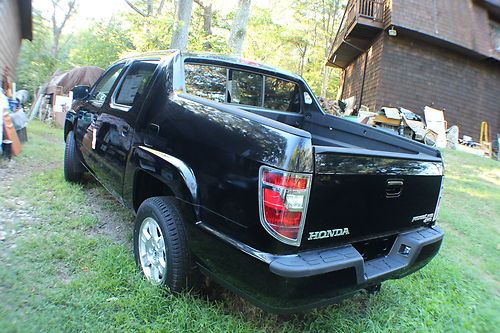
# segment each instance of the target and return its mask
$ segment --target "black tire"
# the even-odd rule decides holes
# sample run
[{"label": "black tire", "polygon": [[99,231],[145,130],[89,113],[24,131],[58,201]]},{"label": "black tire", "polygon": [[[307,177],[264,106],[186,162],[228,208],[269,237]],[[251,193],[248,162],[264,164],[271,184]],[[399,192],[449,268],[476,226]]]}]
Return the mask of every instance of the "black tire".
[{"label": "black tire", "polygon": [[65,148],[64,159],[64,176],[66,181],[71,182],[79,182],[82,180],[84,172],[84,168],[81,162],[78,154],[75,140],[73,131],[70,131],[67,135]]},{"label": "black tire", "polygon": [[189,276],[191,271],[191,262],[187,244],[185,229],[184,224],[188,223],[188,219],[177,199],[173,197],[153,197],[145,200],[139,207],[135,221],[134,232],[134,253],[136,262],[143,275],[147,276],[144,271],[139,253],[139,238],[141,234],[141,227],[146,218],[153,218],[161,230],[166,250],[165,256],[166,268],[166,275],[163,281],[159,282],[152,280],[152,282],[158,284],[163,287],[168,287],[171,292],[178,293],[190,288]]}]

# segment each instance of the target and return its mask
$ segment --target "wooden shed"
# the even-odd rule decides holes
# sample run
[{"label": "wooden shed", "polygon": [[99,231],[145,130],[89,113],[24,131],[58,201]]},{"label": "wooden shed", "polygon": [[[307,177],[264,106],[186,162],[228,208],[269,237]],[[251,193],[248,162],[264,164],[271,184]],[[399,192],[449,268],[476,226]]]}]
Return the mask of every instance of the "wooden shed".
[{"label": "wooden shed", "polygon": [[17,63],[22,39],[32,40],[32,7],[31,0],[0,0],[0,73],[1,75],[7,66],[11,75],[15,76],[15,70]]}]

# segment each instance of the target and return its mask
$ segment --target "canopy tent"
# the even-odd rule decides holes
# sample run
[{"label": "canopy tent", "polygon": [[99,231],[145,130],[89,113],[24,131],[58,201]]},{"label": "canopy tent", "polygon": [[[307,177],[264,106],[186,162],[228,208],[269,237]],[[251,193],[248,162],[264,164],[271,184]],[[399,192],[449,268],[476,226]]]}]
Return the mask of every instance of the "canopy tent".
[{"label": "canopy tent", "polygon": [[87,66],[83,67],[79,67],[75,68],[63,73],[56,74],[51,78],[49,82],[45,88],[42,92],[44,94],[60,94],[65,95],[69,93],[75,86],[81,85],[92,86],[102,74],[104,70],[98,67],[94,66]]},{"label": "canopy tent", "polygon": [[[76,86],[84,85],[87,86],[92,86],[102,74],[104,70],[95,66],[86,66],[82,67],[78,67],[62,73],[55,73],[47,83],[41,87],[37,98],[31,109],[30,120],[38,116],[41,107],[42,111],[39,118],[43,121],[47,115],[53,113],[53,99],[56,95],[65,96]],[[52,96],[49,103],[47,104],[46,96]],[[46,109],[50,106],[50,110]]]}]

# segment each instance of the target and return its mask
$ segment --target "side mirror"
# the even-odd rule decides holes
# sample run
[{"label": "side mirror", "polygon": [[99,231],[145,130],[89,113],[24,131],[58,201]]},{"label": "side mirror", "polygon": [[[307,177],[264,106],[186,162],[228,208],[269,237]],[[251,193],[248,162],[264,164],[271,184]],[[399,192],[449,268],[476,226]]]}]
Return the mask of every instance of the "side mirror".
[{"label": "side mirror", "polygon": [[304,92],[304,103],[309,105],[312,104],[313,100],[309,93],[308,92]]},{"label": "side mirror", "polygon": [[90,87],[88,86],[80,85],[82,86],[76,86],[72,89],[73,95],[73,99],[76,100],[81,100],[85,99],[88,96],[90,91]]}]

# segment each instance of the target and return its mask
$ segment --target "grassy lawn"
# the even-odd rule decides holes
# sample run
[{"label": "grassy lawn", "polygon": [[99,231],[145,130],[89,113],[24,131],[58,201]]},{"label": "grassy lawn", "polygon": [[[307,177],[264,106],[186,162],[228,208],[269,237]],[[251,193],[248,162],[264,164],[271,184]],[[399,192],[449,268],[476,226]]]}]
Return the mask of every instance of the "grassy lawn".
[{"label": "grassy lawn", "polygon": [[23,154],[8,166],[0,165],[0,255],[0,332],[136,331],[219,332],[296,332],[301,331],[324,332],[495,332],[500,326],[499,276],[500,226],[500,163],[449,150],[445,150],[446,170],[445,189],[439,224],[447,232],[441,254],[422,270],[404,279],[385,282],[380,293],[373,296],[362,294],[336,305],[304,314],[284,317],[266,314],[228,292],[221,292],[217,300],[195,295],[174,296],[166,294],[144,282],[135,268],[131,246],[133,216],[118,204],[93,180],[81,186],[64,182],[62,170],[63,143],[61,130],[54,129],[33,121],[28,128],[30,142],[24,146]]}]

